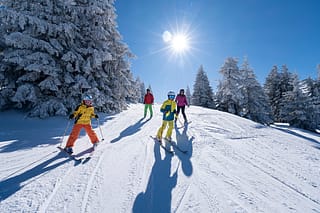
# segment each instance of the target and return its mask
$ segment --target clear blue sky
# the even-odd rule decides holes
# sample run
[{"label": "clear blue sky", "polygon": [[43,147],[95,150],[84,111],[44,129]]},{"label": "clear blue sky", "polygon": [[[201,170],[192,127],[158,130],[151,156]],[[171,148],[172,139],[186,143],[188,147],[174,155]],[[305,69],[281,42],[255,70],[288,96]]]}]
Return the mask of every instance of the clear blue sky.
[{"label": "clear blue sky", "polygon": [[[320,64],[320,0],[116,0],[115,5],[116,9],[118,29],[124,41],[138,58],[131,60],[131,69],[135,77],[139,76],[146,86],[151,85],[157,102],[165,101],[168,90],[172,90],[176,92],[181,88],[186,88],[187,84],[192,90],[198,68],[202,65],[209,78],[212,88],[216,92],[217,83],[222,77],[219,71],[227,57],[238,57],[240,67],[244,57],[248,58],[249,64],[256,74],[259,81],[263,84],[274,64],[280,66],[286,64],[290,71],[298,74],[300,80],[308,77],[317,78],[317,64]],[[167,48],[168,44],[161,37],[166,30],[173,34],[178,31],[186,32],[189,38],[189,50],[179,55],[175,55]]]}]

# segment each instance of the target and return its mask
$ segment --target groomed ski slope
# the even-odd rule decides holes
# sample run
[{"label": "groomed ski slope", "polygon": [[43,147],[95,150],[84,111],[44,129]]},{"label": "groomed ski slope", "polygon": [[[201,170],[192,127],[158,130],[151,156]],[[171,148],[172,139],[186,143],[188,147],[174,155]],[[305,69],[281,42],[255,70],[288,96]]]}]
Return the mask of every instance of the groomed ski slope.
[{"label": "groomed ski slope", "polygon": [[[294,129],[264,126],[230,114],[194,106],[186,109],[187,114],[192,123],[186,127],[173,131],[173,140],[177,142],[181,149],[188,150],[187,155],[176,150],[175,156],[168,154],[148,136],[155,135],[161,123],[160,105],[154,105],[154,118],[141,120],[143,112],[143,104],[129,105],[128,110],[116,115],[99,115],[102,133],[93,119],[93,125],[99,137],[104,136],[104,140],[89,161],[82,163],[75,162],[57,149],[68,122],[66,118],[52,118],[44,120],[24,118],[22,114],[11,112],[1,112],[0,151],[0,213],[21,212],[106,212],[110,213],[129,212],[176,212],[180,213],[193,212],[303,212],[320,212],[320,144],[319,135]],[[91,146],[87,137],[83,133],[75,144],[75,152],[81,152]],[[65,143],[72,126],[71,122],[63,143]]]}]

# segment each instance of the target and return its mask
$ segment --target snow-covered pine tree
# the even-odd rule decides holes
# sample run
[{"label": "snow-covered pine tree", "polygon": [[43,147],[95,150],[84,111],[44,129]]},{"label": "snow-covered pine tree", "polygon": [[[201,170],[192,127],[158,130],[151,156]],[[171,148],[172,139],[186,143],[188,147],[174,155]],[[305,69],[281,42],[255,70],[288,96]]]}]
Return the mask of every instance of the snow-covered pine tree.
[{"label": "snow-covered pine tree", "polygon": [[226,60],[224,64],[221,68],[219,72],[223,75],[223,79],[219,82],[217,94],[217,100],[218,104],[217,109],[234,114],[241,116],[242,112],[242,108],[241,106],[244,99],[242,80],[241,74],[239,70],[238,63],[237,59],[229,57]]},{"label": "snow-covered pine tree", "polygon": [[306,99],[305,104],[305,109],[307,118],[306,123],[303,128],[313,131],[317,130],[316,129],[320,130],[320,82],[318,79],[314,80],[309,77],[309,78],[303,81],[302,82],[302,91],[305,98]]},{"label": "snow-covered pine tree", "polygon": [[284,107],[287,103],[289,100],[285,99],[290,96],[285,95],[289,93],[286,92],[292,92],[294,88],[294,84],[296,77],[297,76],[289,72],[287,66],[283,65],[279,74],[277,67],[278,66],[274,66],[267,78],[264,87],[265,93],[267,94],[271,107],[272,112],[274,117],[274,121],[279,122],[288,122],[286,119],[286,114],[288,113],[284,108]]},{"label": "snow-covered pine tree", "polygon": [[278,72],[278,68],[275,64],[270,72],[267,77],[264,85],[264,89],[266,96],[267,94],[269,104],[270,104],[272,114],[275,120],[279,120],[280,109],[279,105],[281,97],[282,99],[280,88],[280,73]]},{"label": "snow-covered pine tree", "polygon": [[287,98],[288,96],[287,97],[288,92],[293,92],[294,88],[294,85],[297,80],[298,77],[294,74],[290,72],[289,71],[286,65],[283,65],[281,69],[280,78],[280,88],[281,98],[279,104],[279,110],[280,108],[279,115],[279,121],[282,122],[290,122],[286,119],[287,117],[287,115],[289,112],[285,110],[285,106],[287,105],[289,101]]},{"label": "snow-covered pine tree", "polygon": [[147,89],[149,89],[152,94],[153,92],[151,85],[149,84]]},{"label": "snow-covered pine tree", "polygon": [[204,70],[202,65],[201,65],[197,73],[195,83],[193,87],[193,93],[191,102],[193,105],[206,107],[208,108],[212,108],[213,106],[213,94],[212,89],[209,82],[206,72]]},{"label": "snow-covered pine tree", "polygon": [[120,111],[126,107],[126,100],[128,93],[132,88],[132,76],[129,70],[129,63],[125,60],[132,56],[127,46],[121,42],[121,37],[116,28],[114,0],[97,1],[93,0],[70,0],[66,1],[60,0],[51,1],[45,0],[30,0],[26,1],[12,0],[3,0],[5,8],[0,10],[1,27],[0,32],[5,45],[2,58],[0,62],[0,78],[3,78],[0,94],[0,108],[18,108],[30,111],[30,115],[44,117],[55,115],[65,115],[76,107],[82,99],[82,93],[85,91],[93,96],[97,111]]},{"label": "snow-covered pine tree", "polygon": [[145,86],[145,84],[141,81],[139,77],[137,77],[136,81],[136,85],[139,87],[138,92],[138,101],[139,103],[143,103],[144,99],[145,91],[146,91]]},{"label": "snow-covered pine tree", "polygon": [[318,67],[318,77],[316,81],[315,79],[314,87],[312,91],[313,92],[311,96],[312,98],[311,105],[313,108],[313,113],[311,117],[312,119],[312,128],[316,129],[320,131],[320,64]]},{"label": "snow-covered pine tree", "polygon": [[308,104],[310,101],[307,95],[304,95],[301,88],[302,87],[298,80],[298,76],[294,74],[293,79],[293,89],[283,93],[282,103],[282,107],[280,109],[280,113],[281,119],[286,121],[287,122],[292,126],[298,127],[301,128],[308,129],[309,122],[308,113],[312,108]]},{"label": "snow-covered pine tree", "polygon": [[189,105],[191,104],[191,101],[192,97],[191,92],[189,86],[187,86],[186,93],[186,98]]},{"label": "snow-covered pine tree", "polygon": [[[127,88],[125,96],[126,98],[126,102],[129,103],[136,103],[140,102],[141,88],[141,82],[136,79],[134,80],[133,76],[127,79],[129,79],[129,83]],[[130,75],[132,76],[131,72],[128,69],[129,73],[129,77]]]},{"label": "snow-covered pine tree", "polygon": [[266,96],[262,87],[257,80],[255,75],[253,71],[250,67],[247,59],[245,58],[242,66],[240,70],[242,77],[242,93],[244,96],[241,102],[242,116],[249,119],[260,123],[269,124],[272,122],[271,111],[270,105],[269,105],[267,96]]}]

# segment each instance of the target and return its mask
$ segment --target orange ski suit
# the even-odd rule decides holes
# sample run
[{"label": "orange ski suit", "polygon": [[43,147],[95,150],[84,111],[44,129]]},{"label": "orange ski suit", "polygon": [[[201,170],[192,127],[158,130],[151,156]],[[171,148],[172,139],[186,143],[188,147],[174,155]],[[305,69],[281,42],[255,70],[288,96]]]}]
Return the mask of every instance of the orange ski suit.
[{"label": "orange ski suit", "polygon": [[99,140],[96,134],[93,130],[91,124],[91,118],[97,118],[96,114],[94,112],[94,107],[92,106],[88,106],[83,103],[82,104],[78,106],[71,116],[75,118],[75,124],[69,137],[67,141],[66,147],[73,147],[74,144],[79,135],[82,128],[84,128],[90,139],[92,144],[99,142]]}]

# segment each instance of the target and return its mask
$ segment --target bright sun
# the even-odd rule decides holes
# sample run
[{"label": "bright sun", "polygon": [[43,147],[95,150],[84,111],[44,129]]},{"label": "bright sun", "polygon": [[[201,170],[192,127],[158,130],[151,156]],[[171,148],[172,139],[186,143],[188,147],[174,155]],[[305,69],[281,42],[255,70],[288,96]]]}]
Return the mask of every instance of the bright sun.
[{"label": "bright sun", "polygon": [[169,48],[173,51],[172,52],[180,54],[184,53],[189,50],[190,46],[189,45],[189,39],[187,35],[185,34],[179,33],[172,35],[169,31],[165,31],[162,36],[164,42],[169,44]]},{"label": "bright sun", "polygon": [[189,45],[188,38],[186,35],[180,34],[176,34],[178,35],[174,35],[171,41],[171,47],[173,50],[174,51],[179,53],[180,52],[184,52],[188,50],[189,49]]}]

